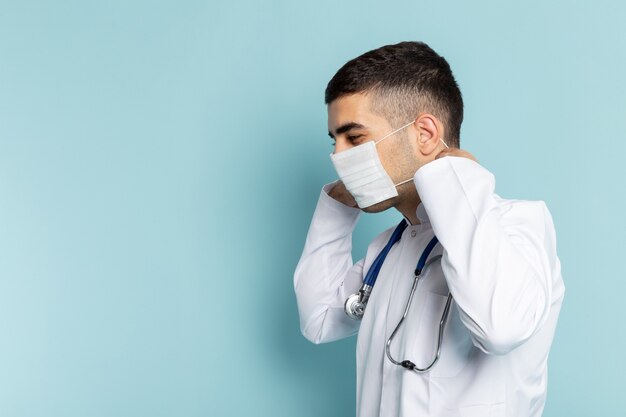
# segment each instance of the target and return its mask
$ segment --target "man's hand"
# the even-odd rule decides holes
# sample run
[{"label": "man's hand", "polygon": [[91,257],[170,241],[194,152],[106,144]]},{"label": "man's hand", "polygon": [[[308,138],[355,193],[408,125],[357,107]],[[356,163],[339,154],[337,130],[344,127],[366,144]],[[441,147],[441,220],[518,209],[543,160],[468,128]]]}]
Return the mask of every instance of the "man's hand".
[{"label": "man's hand", "polygon": [[467,151],[461,149],[455,148],[448,148],[444,149],[436,155],[435,160],[446,156],[454,156],[465,157],[470,159],[478,163],[478,160],[471,154]]},{"label": "man's hand", "polygon": [[352,196],[347,190],[343,182],[339,181],[329,192],[328,195],[334,199],[346,205],[351,207],[358,208],[358,206],[355,200]]}]

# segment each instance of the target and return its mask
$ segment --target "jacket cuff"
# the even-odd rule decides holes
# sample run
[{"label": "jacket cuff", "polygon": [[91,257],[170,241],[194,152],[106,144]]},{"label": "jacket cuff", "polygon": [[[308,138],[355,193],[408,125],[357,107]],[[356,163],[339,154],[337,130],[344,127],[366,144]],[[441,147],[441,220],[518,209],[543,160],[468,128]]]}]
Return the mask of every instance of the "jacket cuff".
[{"label": "jacket cuff", "polygon": [[414,176],[414,182],[418,193],[426,211],[434,232],[445,248],[450,250],[463,242],[455,242],[460,238],[459,231],[476,224],[479,218],[494,205],[495,177],[492,173],[475,161],[465,157],[451,156],[446,156],[426,164],[418,169]]}]

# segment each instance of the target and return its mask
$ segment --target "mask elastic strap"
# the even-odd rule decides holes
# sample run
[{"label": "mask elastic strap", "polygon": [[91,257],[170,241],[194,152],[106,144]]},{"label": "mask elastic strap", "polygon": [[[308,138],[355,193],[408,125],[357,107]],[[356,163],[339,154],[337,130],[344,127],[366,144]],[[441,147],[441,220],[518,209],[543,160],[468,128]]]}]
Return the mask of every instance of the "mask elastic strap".
[{"label": "mask elastic strap", "polygon": [[382,138],[375,142],[375,144],[377,144],[401,130],[414,123],[414,121],[411,121],[405,125],[393,131]]},{"label": "mask elastic strap", "polygon": [[[414,123],[414,121],[412,121],[386,135],[382,138],[375,142],[376,145],[399,131],[405,128]],[[447,149],[448,148],[450,147],[444,142],[442,138],[440,138],[440,140],[444,145]]]},{"label": "mask elastic strap", "polygon": [[[410,178],[408,179],[403,181],[397,184],[395,184],[395,187],[397,187],[408,182],[412,181],[413,179],[414,178]],[[446,148],[450,148],[449,147],[440,137],[440,140],[444,145]]]},{"label": "mask elastic strap", "polygon": [[397,184],[395,184],[395,187],[397,187],[408,182],[413,181],[413,178],[410,178]]}]

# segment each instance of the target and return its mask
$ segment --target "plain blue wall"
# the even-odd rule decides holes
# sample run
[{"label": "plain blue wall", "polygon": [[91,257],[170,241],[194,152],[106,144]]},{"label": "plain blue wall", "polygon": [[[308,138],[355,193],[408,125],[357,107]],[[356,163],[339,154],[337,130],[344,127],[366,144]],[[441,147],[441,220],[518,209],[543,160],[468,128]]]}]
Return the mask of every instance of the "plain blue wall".
[{"label": "plain blue wall", "polygon": [[[449,60],[463,93],[466,107],[461,144],[497,177],[497,193],[506,198],[545,200],[553,215],[567,292],[550,360],[549,396],[545,416],[616,415],[626,408],[623,388],[625,339],[623,297],[626,284],[624,253],[626,93],[625,7],[619,2],[505,2],[331,1],[301,2],[119,1],[0,1],[0,416],[348,416],[354,414],[354,338],[315,347],[300,336],[292,277],[321,185],[336,178],[330,162],[323,89],[342,63],[368,50],[404,40],[424,40]],[[355,258],[362,256],[369,239],[400,217],[394,212],[363,216],[355,237]]]}]

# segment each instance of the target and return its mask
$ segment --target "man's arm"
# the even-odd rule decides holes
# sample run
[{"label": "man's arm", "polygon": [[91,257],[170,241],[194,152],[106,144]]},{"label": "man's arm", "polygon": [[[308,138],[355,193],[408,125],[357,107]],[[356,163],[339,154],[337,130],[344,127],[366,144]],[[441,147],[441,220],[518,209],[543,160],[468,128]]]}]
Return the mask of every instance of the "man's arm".
[{"label": "man's arm", "polygon": [[446,156],[422,166],[414,176],[415,184],[429,217],[434,232],[444,248],[442,268],[450,290],[460,310],[461,320],[470,331],[475,345],[488,354],[506,354],[530,338],[546,321],[552,301],[553,269],[556,261],[554,229],[550,215],[543,201],[528,201],[514,205],[507,203],[494,194],[495,177],[475,161],[466,157]]},{"label": "man's arm", "polygon": [[303,252],[294,274],[294,285],[298,307],[302,334],[313,343],[329,342],[350,336],[358,331],[360,322],[351,319],[343,312],[345,299],[360,288],[363,277],[363,259],[353,265],[351,252],[352,248],[352,234],[360,213],[359,208],[351,207],[336,200],[342,200],[349,204],[349,199],[342,194],[341,187],[335,187],[339,182],[325,185],[319,198],[306,239]]}]

